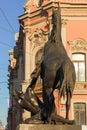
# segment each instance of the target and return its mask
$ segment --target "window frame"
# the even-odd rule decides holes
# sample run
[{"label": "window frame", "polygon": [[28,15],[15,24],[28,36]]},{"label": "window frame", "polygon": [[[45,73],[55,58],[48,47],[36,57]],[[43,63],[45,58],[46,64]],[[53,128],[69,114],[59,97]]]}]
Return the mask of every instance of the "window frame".
[{"label": "window frame", "polygon": [[[72,58],[72,62],[75,63],[77,63],[78,67],[78,76],[76,75],[78,79],[77,80],[76,82],[86,82],[86,55],[87,54],[83,53],[79,52],[81,53],[77,52],[76,53],[72,53],[72,57],[73,55],[78,55],[79,54],[84,55],[84,60],[75,60]],[[82,80],[84,81],[80,80],[80,74],[79,76],[80,72],[79,69],[80,63],[84,63],[84,70],[85,68],[84,74],[85,72],[84,76],[84,80]]]},{"label": "window frame", "polygon": [[[74,109],[74,120],[75,118],[75,113],[76,111],[79,115],[78,119],[79,119],[77,124],[80,125],[85,125],[86,123],[86,103],[82,102],[75,102],[73,105]],[[77,104],[78,105],[84,104],[85,108],[84,106],[84,109],[76,109],[74,106],[75,105]],[[84,124],[81,123],[81,119],[80,116],[81,112],[84,112]]]}]

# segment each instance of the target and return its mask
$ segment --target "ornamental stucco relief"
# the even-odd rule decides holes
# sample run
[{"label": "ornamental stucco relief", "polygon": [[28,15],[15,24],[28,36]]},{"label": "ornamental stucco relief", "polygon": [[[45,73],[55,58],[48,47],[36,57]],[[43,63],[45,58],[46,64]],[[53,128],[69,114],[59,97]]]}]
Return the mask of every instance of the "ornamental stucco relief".
[{"label": "ornamental stucco relief", "polygon": [[77,39],[75,40],[71,42],[70,41],[71,51],[87,51],[87,41],[86,41],[82,39]]},{"label": "ornamental stucco relief", "polygon": [[38,8],[39,7],[43,4],[44,0],[27,0],[24,6],[25,11],[30,11],[30,9],[31,5],[32,5]]},{"label": "ornamental stucco relief", "polygon": [[80,82],[75,84],[75,89],[80,90],[84,89],[87,90],[87,82],[83,83],[85,82]]},{"label": "ornamental stucco relief", "polygon": [[30,13],[30,8],[29,8],[31,4],[31,1],[33,0],[27,0],[25,4],[24,3],[24,8],[25,12],[29,11]]},{"label": "ornamental stucco relief", "polygon": [[37,6],[35,7],[40,7],[42,4],[44,0],[33,0],[33,5]]},{"label": "ornamental stucco relief", "polygon": [[37,47],[40,46],[45,46],[43,45],[47,42],[48,38],[48,32],[46,30],[46,32],[41,29],[37,28],[36,30],[32,35],[32,37],[31,35],[29,39],[32,41],[32,50]]}]

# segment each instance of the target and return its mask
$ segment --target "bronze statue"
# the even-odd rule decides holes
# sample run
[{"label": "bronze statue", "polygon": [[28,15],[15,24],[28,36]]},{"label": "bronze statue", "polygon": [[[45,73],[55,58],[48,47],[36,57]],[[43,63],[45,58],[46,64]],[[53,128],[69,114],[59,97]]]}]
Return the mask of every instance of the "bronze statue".
[{"label": "bronze statue", "polygon": [[[52,124],[56,124],[59,122],[61,122],[63,124],[67,123],[68,124],[72,124],[75,122],[68,119],[69,107],[70,109],[70,103],[74,88],[76,79],[74,66],[67,54],[62,42],[61,33],[61,18],[60,7],[58,7],[58,8],[54,10],[52,17],[53,27],[48,42],[45,44],[44,49],[44,53],[40,62],[32,74],[32,80],[30,84],[27,88],[26,93],[24,94],[21,92],[15,91],[15,95],[19,98],[17,99],[21,99],[21,101],[20,105],[27,110],[31,111],[31,112],[35,115],[28,119],[24,122],[29,123],[42,123],[46,124],[47,123]],[[65,96],[66,96],[66,118],[60,117],[62,116],[57,115],[55,106],[53,93],[56,88],[57,90],[58,88],[60,97]],[[43,102],[41,102],[33,90],[35,86],[37,79],[39,75],[41,75],[42,81],[42,92]]]}]

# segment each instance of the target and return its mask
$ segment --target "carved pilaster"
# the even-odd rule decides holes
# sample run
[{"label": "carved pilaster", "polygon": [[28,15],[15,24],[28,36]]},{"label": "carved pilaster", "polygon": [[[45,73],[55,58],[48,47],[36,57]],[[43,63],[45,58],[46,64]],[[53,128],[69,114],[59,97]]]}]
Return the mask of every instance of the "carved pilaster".
[{"label": "carved pilaster", "polygon": [[67,20],[66,19],[62,19],[62,32],[61,30],[62,40],[64,45],[66,48],[66,30]]},{"label": "carved pilaster", "polygon": [[23,31],[27,37],[28,36],[29,36],[31,29],[28,25],[26,28],[25,26]]},{"label": "carved pilaster", "polygon": [[24,69],[24,76],[25,74],[24,79],[26,80],[30,79],[31,69],[31,65],[30,67],[31,61],[30,62],[31,56],[31,49],[29,37],[30,33],[30,29],[27,25],[27,27],[24,27],[25,38],[24,39],[24,61],[25,59],[24,64],[25,64],[24,67],[25,71]]}]

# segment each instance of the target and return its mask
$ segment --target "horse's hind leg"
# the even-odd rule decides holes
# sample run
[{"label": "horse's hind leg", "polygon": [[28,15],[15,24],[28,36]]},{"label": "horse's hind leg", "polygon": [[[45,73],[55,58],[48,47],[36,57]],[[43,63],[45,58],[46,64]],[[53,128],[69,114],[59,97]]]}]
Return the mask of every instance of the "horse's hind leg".
[{"label": "horse's hind leg", "polygon": [[69,116],[69,112],[71,101],[70,92],[68,90],[66,93],[66,99],[67,97],[66,102],[66,119],[70,118],[67,116]]},{"label": "horse's hind leg", "polygon": [[53,92],[53,87],[55,79],[56,72],[55,74],[55,72],[51,70],[52,71],[45,71],[47,72],[44,79],[43,84],[43,101],[45,106],[42,112],[43,112],[42,115],[47,119],[48,123],[51,123],[51,116],[55,109],[54,97]]},{"label": "horse's hind leg", "polygon": [[44,97],[43,95],[44,106],[45,106],[43,110],[42,109],[42,113],[43,119],[46,119],[48,123],[51,123],[51,115],[55,109],[55,105],[54,101],[53,90],[50,88],[44,88],[43,93]]}]

